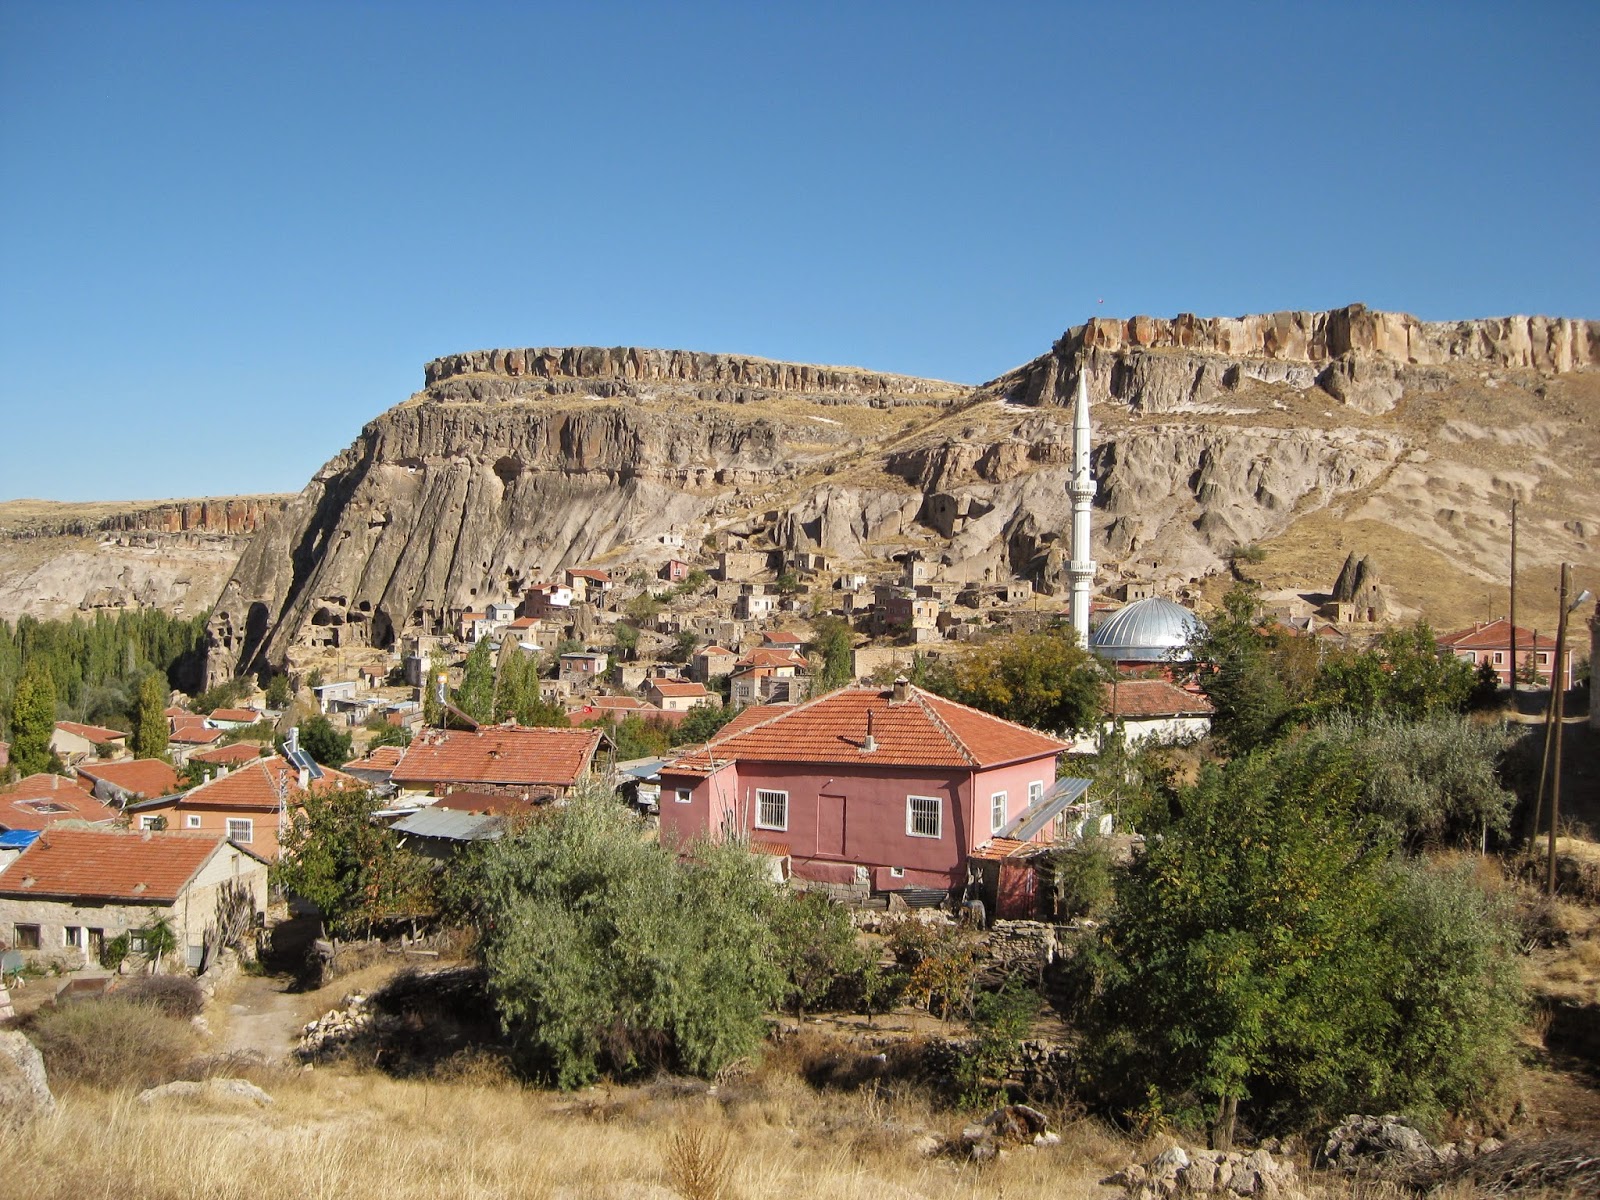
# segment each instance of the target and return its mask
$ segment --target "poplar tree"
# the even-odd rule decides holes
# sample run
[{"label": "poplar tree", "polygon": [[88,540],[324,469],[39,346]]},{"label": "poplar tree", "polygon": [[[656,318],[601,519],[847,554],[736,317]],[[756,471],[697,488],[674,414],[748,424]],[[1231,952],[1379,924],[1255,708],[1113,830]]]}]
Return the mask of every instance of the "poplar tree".
[{"label": "poplar tree", "polygon": [[488,641],[479,639],[465,661],[462,684],[457,693],[456,706],[479,724],[488,724],[493,721],[495,706],[495,675]]},{"label": "poplar tree", "polygon": [[12,707],[11,722],[12,733],[11,760],[22,776],[48,771],[53,763],[50,745],[56,719],[56,689],[49,670],[40,659],[29,662],[16,686]]},{"label": "poplar tree", "polygon": [[132,748],[137,758],[160,758],[166,755],[168,748],[168,723],[164,712],[167,696],[161,676],[153,673],[146,675],[140,685],[132,734]]}]

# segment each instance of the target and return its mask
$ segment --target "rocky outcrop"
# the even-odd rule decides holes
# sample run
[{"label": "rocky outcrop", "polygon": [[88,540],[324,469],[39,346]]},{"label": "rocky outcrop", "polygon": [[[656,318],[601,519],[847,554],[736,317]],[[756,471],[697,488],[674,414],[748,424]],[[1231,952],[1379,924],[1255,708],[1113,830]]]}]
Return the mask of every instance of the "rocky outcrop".
[{"label": "rocky outcrop", "polygon": [[55,1113],[55,1100],[49,1088],[44,1065],[39,1052],[23,1033],[12,1031],[0,1031],[0,1128],[17,1128],[39,1117],[49,1117]]},{"label": "rocky outcrop", "polygon": [[1173,1195],[1235,1197],[1255,1197],[1264,1200],[1298,1200],[1303,1194],[1293,1162],[1263,1149],[1244,1152],[1205,1150],[1186,1151],[1182,1146],[1171,1146],[1146,1163],[1130,1166],[1102,1181],[1104,1185],[1122,1188],[1127,1200],[1162,1200]]},{"label": "rocky outcrop", "polygon": [[[1060,588],[1068,555],[1070,431],[1063,406],[1080,372],[1089,372],[1097,436],[1095,546],[1103,583],[1134,579],[1171,594],[1222,568],[1237,548],[1282,538],[1307,518],[1359,519],[1400,531],[1462,571],[1499,579],[1505,498],[1534,496],[1541,478],[1561,479],[1565,510],[1600,504],[1592,463],[1600,414],[1595,325],[1540,317],[1437,324],[1356,307],[1325,313],[1283,313],[1236,319],[1096,320],[1068,331],[1050,353],[978,389],[867,371],[678,351],[564,348],[477,351],[428,363],[424,390],[375,419],[252,539],[214,609],[210,678],[282,664],[297,649],[394,646],[401,632],[443,628],[454,611],[510,599],[562,568],[601,559],[609,566],[655,568],[666,540],[693,553],[707,536],[735,535],[778,550],[822,552],[835,565],[871,570],[913,549],[951,582],[1000,583],[1018,576],[1049,592]],[[1527,555],[1583,557],[1594,523],[1527,519]],[[1385,551],[1386,569],[1402,577],[1412,560]],[[1334,544],[1338,557],[1309,569],[1331,574],[1350,547]]]}]

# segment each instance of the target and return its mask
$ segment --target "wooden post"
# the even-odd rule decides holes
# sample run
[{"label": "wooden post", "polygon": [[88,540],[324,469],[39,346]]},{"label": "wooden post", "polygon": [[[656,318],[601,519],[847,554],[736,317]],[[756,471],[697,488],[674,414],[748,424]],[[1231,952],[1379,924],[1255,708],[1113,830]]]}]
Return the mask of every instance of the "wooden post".
[{"label": "wooden post", "polygon": [[1514,498],[1511,503],[1510,580],[1509,616],[1510,662],[1510,696],[1512,713],[1517,711],[1518,682],[1517,677],[1517,636],[1516,629],[1517,609],[1516,605],[1517,563],[1517,502]]},{"label": "wooden post", "polygon": [[1548,842],[1547,890],[1549,897],[1554,897],[1556,890],[1556,853],[1558,830],[1561,775],[1562,723],[1564,716],[1564,684],[1561,668],[1568,618],[1568,603],[1570,568],[1564,561],[1561,565],[1559,597],[1559,613],[1555,661],[1551,675],[1552,701],[1551,707],[1554,718],[1554,748],[1551,772],[1552,787],[1551,794],[1550,830]]}]

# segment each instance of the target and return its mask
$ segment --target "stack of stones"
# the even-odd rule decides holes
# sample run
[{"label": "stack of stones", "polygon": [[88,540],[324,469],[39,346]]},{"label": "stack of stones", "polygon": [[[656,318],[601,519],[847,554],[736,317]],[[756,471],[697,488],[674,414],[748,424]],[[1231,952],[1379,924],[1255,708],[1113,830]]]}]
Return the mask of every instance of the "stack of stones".
[{"label": "stack of stones", "polygon": [[300,1059],[306,1063],[333,1057],[364,1034],[382,1032],[396,1022],[395,1018],[375,1012],[364,995],[354,994],[346,997],[342,1008],[333,1010],[305,1026],[297,1050]]},{"label": "stack of stones", "polygon": [[1183,1147],[1174,1145],[1143,1165],[1133,1165],[1102,1181],[1105,1185],[1121,1187],[1129,1200],[1162,1200],[1178,1194],[1255,1197],[1265,1200],[1302,1200],[1294,1164],[1263,1149],[1246,1152],[1230,1152],[1207,1150],[1186,1151]]}]

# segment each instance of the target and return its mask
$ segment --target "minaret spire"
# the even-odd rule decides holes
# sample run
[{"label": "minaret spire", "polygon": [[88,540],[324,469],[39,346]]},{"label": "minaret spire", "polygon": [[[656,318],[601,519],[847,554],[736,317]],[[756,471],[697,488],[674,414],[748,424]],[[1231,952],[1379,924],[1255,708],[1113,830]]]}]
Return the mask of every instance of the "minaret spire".
[{"label": "minaret spire", "polygon": [[1097,565],[1090,557],[1090,526],[1091,504],[1097,488],[1090,472],[1090,426],[1087,387],[1087,363],[1079,369],[1073,421],[1073,471],[1067,490],[1072,503],[1072,524],[1071,559],[1068,570],[1070,585],[1070,617],[1081,647],[1088,648],[1090,598]]}]

